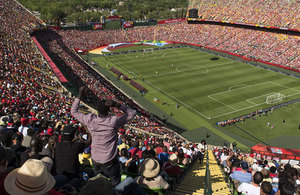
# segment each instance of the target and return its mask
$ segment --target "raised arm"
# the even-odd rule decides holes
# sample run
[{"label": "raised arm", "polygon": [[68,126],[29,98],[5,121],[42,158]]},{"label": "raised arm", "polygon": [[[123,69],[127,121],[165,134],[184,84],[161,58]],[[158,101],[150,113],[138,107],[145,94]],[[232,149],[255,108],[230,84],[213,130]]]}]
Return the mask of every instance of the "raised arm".
[{"label": "raised arm", "polygon": [[84,92],[85,90],[86,92],[86,88],[84,86],[79,88],[79,93],[77,97],[73,103],[71,109],[71,114],[79,121],[85,125],[88,125],[91,120],[91,114],[87,114],[87,115],[84,114],[80,111],[79,110],[80,99],[82,96]]}]

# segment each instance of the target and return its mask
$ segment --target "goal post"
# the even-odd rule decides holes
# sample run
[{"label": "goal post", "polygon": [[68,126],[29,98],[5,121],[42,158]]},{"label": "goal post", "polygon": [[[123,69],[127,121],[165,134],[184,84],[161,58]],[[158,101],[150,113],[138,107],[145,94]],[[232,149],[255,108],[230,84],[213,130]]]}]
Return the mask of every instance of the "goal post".
[{"label": "goal post", "polygon": [[152,48],[148,48],[143,50],[143,54],[145,54],[149,53],[154,54],[154,49]]},{"label": "goal post", "polygon": [[266,101],[267,104],[274,104],[280,102],[282,102],[286,97],[286,96],[280,93],[275,93],[275,94],[267,96]]}]

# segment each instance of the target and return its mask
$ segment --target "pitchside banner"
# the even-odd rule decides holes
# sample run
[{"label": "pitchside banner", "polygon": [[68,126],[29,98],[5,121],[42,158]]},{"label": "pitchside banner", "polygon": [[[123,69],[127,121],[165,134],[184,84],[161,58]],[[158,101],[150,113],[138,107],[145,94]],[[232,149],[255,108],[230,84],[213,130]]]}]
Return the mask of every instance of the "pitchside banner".
[{"label": "pitchside banner", "polygon": [[164,20],[158,21],[158,24],[164,24],[175,23],[182,22],[186,20],[185,18],[178,18],[180,19],[176,19]]},{"label": "pitchside banner", "polygon": [[126,20],[123,24],[123,27],[126,28],[133,28],[134,27],[133,22],[127,21]]},{"label": "pitchside banner", "polygon": [[90,23],[93,27],[93,29],[98,30],[102,30],[103,28],[103,24],[99,22],[92,22],[94,23]]}]

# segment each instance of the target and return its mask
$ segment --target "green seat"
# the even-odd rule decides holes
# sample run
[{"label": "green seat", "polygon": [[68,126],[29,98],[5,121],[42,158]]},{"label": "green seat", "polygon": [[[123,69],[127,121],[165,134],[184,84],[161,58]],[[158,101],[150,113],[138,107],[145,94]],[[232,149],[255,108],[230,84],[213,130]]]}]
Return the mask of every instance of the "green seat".
[{"label": "green seat", "polygon": [[121,177],[121,182],[127,178],[129,176],[126,174],[122,174]]}]

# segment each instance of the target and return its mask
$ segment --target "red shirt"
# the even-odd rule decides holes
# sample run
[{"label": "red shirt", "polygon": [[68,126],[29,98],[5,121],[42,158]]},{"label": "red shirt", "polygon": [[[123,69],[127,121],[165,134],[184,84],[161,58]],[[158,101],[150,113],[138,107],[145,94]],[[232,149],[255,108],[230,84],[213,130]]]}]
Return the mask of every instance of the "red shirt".
[{"label": "red shirt", "polygon": [[157,154],[157,155],[163,152],[163,149],[161,147],[157,147],[155,150]]},{"label": "red shirt", "polygon": [[179,166],[177,165],[173,166],[175,165],[171,165],[168,161],[165,165],[165,170],[168,174],[169,175],[179,175],[181,174],[181,170]]}]

